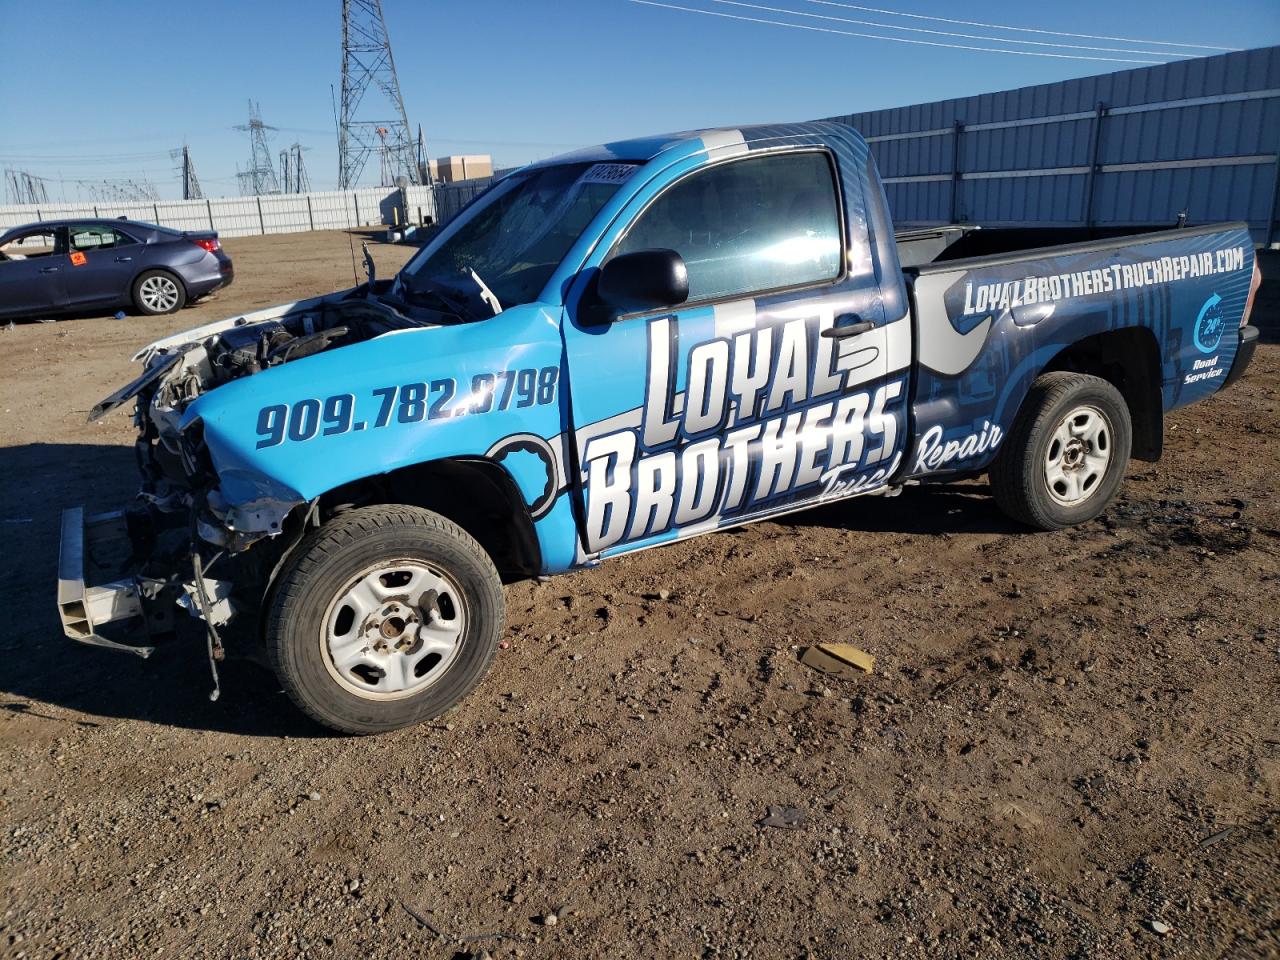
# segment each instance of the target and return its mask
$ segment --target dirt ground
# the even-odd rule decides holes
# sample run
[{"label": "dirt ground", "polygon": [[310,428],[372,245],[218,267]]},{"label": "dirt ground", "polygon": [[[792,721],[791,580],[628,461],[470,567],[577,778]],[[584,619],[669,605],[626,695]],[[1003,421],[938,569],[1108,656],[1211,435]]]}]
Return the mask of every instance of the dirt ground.
[{"label": "dirt ground", "polygon": [[[166,648],[147,661],[80,646],[62,637],[53,602],[60,508],[113,509],[135,489],[128,415],[85,423],[91,404],[135,375],[128,355],[152,339],[208,320],[349,284],[353,270],[345,233],[228,240],[238,280],[218,297],[167,319],[86,318],[0,330],[0,599],[7,614],[0,632],[0,954],[7,957],[507,957],[1259,957],[1280,955],[1280,376],[1280,346],[1263,345],[1248,377],[1223,396],[1171,416],[1164,461],[1132,465],[1122,499],[1097,523],[1054,534],[1030,534],[1002,519],[981,483],[853,501],[611,562],[591,571],[508,587],[508,642],[491,675],[448,721],[367,740],[326,735],[295,711],[268,674],[247,663],[224,668],[222,700],[212,704],[202,649]],[[848,640],[876,654],[876,672],[852,681],[829,680],[798,663],[805,645]],[[758,826],[769,806],[801,808],[796,829]],[[411,250],[376,244],[378,265],[392,271]]]}]

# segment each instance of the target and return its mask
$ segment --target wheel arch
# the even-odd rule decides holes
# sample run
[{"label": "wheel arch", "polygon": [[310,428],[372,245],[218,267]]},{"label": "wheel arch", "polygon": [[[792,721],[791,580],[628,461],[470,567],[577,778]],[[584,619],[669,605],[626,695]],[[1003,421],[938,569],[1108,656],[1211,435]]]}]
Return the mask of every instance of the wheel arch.
[{"label": "wheel arch", "polygon": [[536,574],[541,569],[541,551],[528,505],[510,472],[500,464],[484,457],[451,457],[403,466],[386,473],[371,475],[339,486],[319,496],[319,515],[327,519],[353,507],[380,504],[406,504],[430,510],[452,520],[481,544],[506,581]]},{"label": "wheel arch", "polygon": [[1164,422],[1159,345],[1154,334],[1148,327],[1128,327],[1096,334],[1077,341],[1056,354],[1040,372],[1068,371],[1093,375],[1108,381],[1121,393],[1129,410],[1133,428],[1131,457],[1149,462],[1159,460],[1163,450]]}]

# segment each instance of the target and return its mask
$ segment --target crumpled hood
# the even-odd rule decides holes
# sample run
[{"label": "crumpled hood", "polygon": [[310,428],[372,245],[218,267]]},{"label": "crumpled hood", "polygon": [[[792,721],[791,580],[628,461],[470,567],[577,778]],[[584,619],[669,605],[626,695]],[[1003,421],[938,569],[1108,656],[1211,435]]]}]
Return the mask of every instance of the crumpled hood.
[{"label": "crumpled hood", "polygon": [[155,341],[141,348],[131,359],[135,362],[147,363],[151,358],[159,354],[178,352],[183,347],[198,343],[229,329],[276,319],[319,307],[324,304],[337,302],[350,296],[356,288],[346,290],[317,297],[274,305],[249,313],[226,318],[186,330]]},{"label": "crumpled hood", "polygon": [[[227,383],[190,401],[174,427],[181,434],[197,426],[219,480],[221,495],[228,508],[241,508],[241,523],[265,501],[301,503],[355,480],[438,459],[487,456],[503,440],[558,437],[562,432],[560,380],[562,353],[557,311],[533,304],[509,309],[483,323],[411,328],[274,367]],[[541,497],[549,483],[559,489],[560,455],[546,456],[553,476],[515,477],[518,487],[529,486],[529,503]],[[276,520],[271,509],[251,525]]]}]

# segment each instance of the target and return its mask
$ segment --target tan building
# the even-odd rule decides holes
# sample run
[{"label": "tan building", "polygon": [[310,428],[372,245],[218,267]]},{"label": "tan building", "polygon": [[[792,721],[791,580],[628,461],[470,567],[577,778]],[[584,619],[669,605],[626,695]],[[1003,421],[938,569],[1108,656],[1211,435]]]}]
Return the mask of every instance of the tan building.
[{"label": "tan building", "polygon": [[449,183],[493,176],[493,163],[490,155],[454,155],[443,157],[430,161],[432,179],[440,182]]}]

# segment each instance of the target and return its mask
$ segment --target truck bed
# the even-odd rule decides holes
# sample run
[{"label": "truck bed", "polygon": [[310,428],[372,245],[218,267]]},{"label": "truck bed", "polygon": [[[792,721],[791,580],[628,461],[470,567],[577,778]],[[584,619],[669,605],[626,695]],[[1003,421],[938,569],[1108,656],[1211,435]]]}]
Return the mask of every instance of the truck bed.
[{"label": "truck bed", "polygon": [[1165,226],[1085,227],[986,227],[970,224],[957,224],[900,231],[895,233],[900,264],[904,269],[934,263],[989,256],[1097,241],[1110,241],[1168,231]]}]

